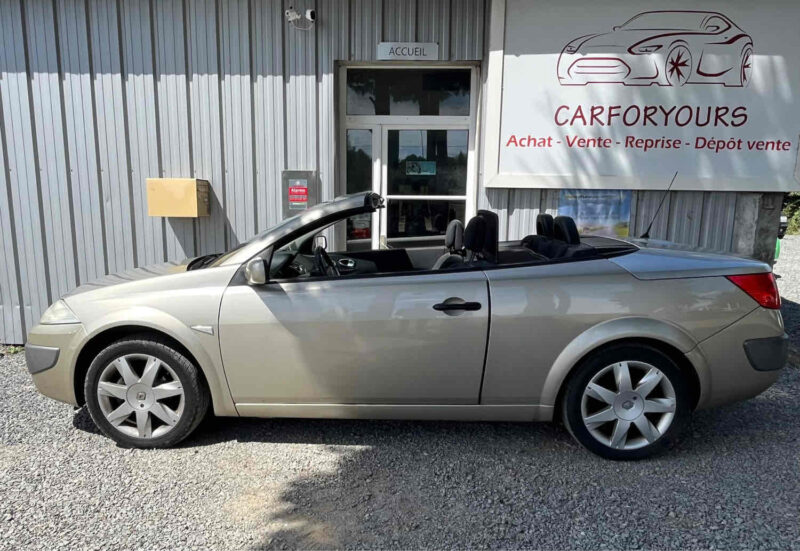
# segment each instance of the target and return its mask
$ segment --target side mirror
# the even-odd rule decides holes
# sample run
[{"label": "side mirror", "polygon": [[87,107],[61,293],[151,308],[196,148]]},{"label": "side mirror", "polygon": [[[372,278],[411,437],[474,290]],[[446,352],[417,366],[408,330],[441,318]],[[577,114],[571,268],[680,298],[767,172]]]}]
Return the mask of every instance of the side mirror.
[{"label": "side mirror", "polygon": [[266,262],[261,258],[257,257],[249,260],[245,267],[245,277],[248,284],[253,286],[258,285],[264,285],[267,281],[267,277]]},{"label": "side mirror", "polygon": [[712,32],[718,32],[720,29],[721,28],[717,25],[708,25],[706,28],[707,31]]},{"label": "side mirror", "polygon": [[320,248],[327,251],[327,237],[322,234],[318,234],[314,236],[314,248],[315,250]]}]

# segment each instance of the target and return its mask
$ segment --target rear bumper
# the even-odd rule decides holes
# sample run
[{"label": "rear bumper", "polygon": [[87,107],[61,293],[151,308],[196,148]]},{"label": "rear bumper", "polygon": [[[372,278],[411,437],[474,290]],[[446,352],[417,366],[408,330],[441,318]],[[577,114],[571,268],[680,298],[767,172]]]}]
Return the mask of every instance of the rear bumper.
[{"label": "rear bumper", "polygon": [[696,364],[703,363],[706,367],[706,374],[700,373],[702,390],[697,409],[717,406],[740,401],[760,394],[776,381],[785,362],[788,348],[780,311],[758,308],[749,314],[701,343],[686,356]]},{"label": "rear bumper", "polygon": [[788,355],[788,336],[784,333],[782,336],[751,339],[744,342],[744,349],[747,357],[753,369],[760,371],[774,371],[783,368],[786,363]]}]

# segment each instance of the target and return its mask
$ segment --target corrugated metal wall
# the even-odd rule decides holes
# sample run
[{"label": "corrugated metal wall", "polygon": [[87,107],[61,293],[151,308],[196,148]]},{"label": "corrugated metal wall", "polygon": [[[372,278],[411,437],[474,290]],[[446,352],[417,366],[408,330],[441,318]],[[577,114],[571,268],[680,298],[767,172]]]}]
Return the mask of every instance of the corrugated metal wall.
[{"label": "corrugated metal wall", "polygon": [[[75,286],[102,275],[140,265],[222,250],[234,245],[280,220],[280,174],[283,169],[319,170],[325,199],[334,196],[335,148],[334,62],[374,60],[376,44],[383,40],[437,41],[442,60],[473,60],[482,58],[485,10],[484,0],[0,0],[0,184],[0,255],[0,342],[20,343],[49,303]],[[189,176],[208,179],[213,187],[212,216],[196,220],[151,218],[146,213],[145,177]],[[319,22],[312,33],[293,29],[284,20],[283,12],[291,4],[299,11],[315,7]]]}]

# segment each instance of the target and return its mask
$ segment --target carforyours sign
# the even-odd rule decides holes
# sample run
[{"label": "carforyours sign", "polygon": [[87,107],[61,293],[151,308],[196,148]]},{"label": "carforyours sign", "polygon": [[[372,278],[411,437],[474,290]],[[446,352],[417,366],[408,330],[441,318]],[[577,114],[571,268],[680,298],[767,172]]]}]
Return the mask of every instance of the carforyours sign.
[{"label": "carforyours sign", "polygon": [[491,187],[562,187],[664,189],[675,170],[679,173],[673,189],[788,191],[800,189],[798,178],[798,135],[800,131],[800,2],[686,2],[683,9],[655,2],[592,2],[565,0],[547,9],[532,9],[525,0],[508,0],[506,6],[498,174],[487,184]]}]

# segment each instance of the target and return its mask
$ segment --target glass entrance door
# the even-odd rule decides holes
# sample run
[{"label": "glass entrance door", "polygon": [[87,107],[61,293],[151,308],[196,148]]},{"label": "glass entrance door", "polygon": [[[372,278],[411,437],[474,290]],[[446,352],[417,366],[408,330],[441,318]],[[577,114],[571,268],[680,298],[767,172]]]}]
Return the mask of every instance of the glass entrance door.
[{"label": "glass entrance door", "polygon": [[422,247],[442,245],[448,223],[455,218],[464,221],[466,212],[468,159],[469,155],[469,129],[419,128],[411,127],[395,128],[384,126],[383,131],[383,153],[385,161],[382,177],[382,193],[386,199],[386,208],[381,217],[381,234],[388,245],[399,248]]},{"label": "glass entrance door", "polygon": [[476,68],[389,68],[342,67],[340,75],[340,93],[343,124],[339,135],[344,146],[341,150],[340,191],[350,193],[371,190],[386,198],[386,208],[374,214],[350,218],[337,235],[337,240],[344,238],[347,250],[390,247],[404,248],[442,246],[448,222],[457,218],[465,222],[475,211],[475,142]]}]

